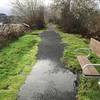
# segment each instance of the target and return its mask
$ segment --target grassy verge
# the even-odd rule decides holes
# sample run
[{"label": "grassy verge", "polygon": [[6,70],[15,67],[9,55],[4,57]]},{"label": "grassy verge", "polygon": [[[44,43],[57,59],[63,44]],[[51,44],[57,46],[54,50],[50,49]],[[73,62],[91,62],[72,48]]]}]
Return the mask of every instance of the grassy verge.
[{"label": "grassy verge", "polygon": [[36,34],[41,31],[35,31],[31,33],[29,33],[21,37],[16,41],[13,43],[11,43],[6,47],[0,50],[0,100],[16,100],[16,98],[18,91],[20,87],[24,82],[26,77],[29,73],[30,72],[33,65],[36,61],[36,56],[38,49],[37,47],[40,41],[40,37]]},{"label": "grassy verge", "polygon": [[[81,68],[76,58],[77,54],[77,52],[75,50],[79,48],[87,48],[89,43],[89,41],[85,39],[81,38],[81,36],[77,35],[69,34],[61,32],[59,32],[62,39],[62,41],[65,45],[63,57],[63,60],[67,68],[76,73],[76,72],[81,73]],[[78,100],[100,100],[100,87],[98,85],[98,80],[96,79],[90,78],[92,79],[86,78],[85,78],[81,75],[80,74],[79,84],[77,96]],[[90,59],[92,63],[100,63],[100,58],[98,58],[94,55],[96,54],[91,54]],[[97,69],[100,71],[100,68]],[[86,51],[85,54],[87,53]]]}]

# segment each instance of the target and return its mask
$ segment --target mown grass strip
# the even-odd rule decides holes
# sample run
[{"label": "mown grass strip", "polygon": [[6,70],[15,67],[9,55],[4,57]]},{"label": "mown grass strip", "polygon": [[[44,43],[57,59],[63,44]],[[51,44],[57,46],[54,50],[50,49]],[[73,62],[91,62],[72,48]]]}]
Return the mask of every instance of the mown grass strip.
[{"label": "mown grass strip", "polygon": [[32,68],[33,64],[35,64],[36,60],[36,56],[38,49],[37,47],[40,41],[40,38],[38,34],[36,34],[42,31],[35,31],[31,33],[28,33],[25,35],[21,37],[16,41],[13,43],[11,43],[6,47],[2,49],[1,48],[0,55],[0,100],[16,100],[16,98],[18,91],[20,87],[24,82],[27,75],[28,75]]}]

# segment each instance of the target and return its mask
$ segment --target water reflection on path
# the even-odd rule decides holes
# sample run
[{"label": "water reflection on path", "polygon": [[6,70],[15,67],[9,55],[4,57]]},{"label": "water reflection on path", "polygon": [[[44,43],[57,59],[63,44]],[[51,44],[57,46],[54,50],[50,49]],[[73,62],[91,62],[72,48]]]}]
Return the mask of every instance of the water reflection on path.
[{"label": "water reflection on path", "polygon": [[72,73],[69,71],[63,68],[60,68],[59,64],[48,59],[49,60],[38,60],[35,66],[30,74],[27,79],[20,92],[21,96],[19,94],[19,99],[17,100],[76,100],[74,99],[75,93],[74,95],[75,86],[74,81],[76,80],[76,76]]},{"label": "water reflection on path", "polygon": [[56,32],[52,31],[47,31],[40,34],[42,40],[39,46],[39,50],[37,56],[38,61],[37,62],[30,74],[27,78],[25,82],[25,83],[20,90],[19,94],[18,95],[17,100],[75,100],[75,87],[76,75],[73,74],[73,73],[66,69],[65,68],[63,64],[60,60],[61,56],[63,55],[63,51],[64,47],[61,43],[60,36]]}]

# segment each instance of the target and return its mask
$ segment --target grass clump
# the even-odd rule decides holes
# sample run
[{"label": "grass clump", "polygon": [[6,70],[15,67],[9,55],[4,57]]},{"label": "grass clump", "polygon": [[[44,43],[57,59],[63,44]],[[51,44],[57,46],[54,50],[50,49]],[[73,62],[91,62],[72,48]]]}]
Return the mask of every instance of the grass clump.
[{"label": "grass clump", "polygon": [[[64,33],[59,31],[60,35],[65,46],[63,56],[64,65],[65,64],[67,68],[76,73],[80,73],[79,82],[79,86],[77,90],[78,90],[77,95],[77,99],[80,100],[100,100],[100,88],[98,84],[98,79],[93,78],[89,79],[91,78],[86,78],[82,76],[80,72],[81,72],[81,68],[78,61],[77,60],[76,56],[80,53],[75,51],[75,50],[79,48],[87,48],[89,44],[89,41],[83,38],[79,35],[70,34]],[[100,58],[99,58],[94,54],[91,52],[91,56],[89,58],[92,63],[100,63]],[[98,67],[97,70],[100,71],[100,67]],[[84,55],[87,55],[87,52],[84,53],[83,51]],[[82,53],[82,50],[81,51]]]},{"label": "grass clump", "polygon": [[88,42],[86,40],[82,38],[78,35],[69,34],[61,32],[59,32],[62,39],[62,43],[63,42],[65,47],[64,48],[64,54],[63,55],[64,63],[67,64],[67,69],[68,67],[71,71],[76,72],[81,70],[80,66],[77,61],[76,57],[77,57],[78,52],[76,52],[77,49],[82,48],[87,48],[88,46],[86,42]]},{"label": "grass clump", "polygon": [[41,31],[34,31],[36,32],[28,33],[25,35],[21,37],[16,41],[13,43],[11,43],[6,47],[0,50],[0,100],[16,100],[16,98],[18,91],[20,87],[24,82],[26,77],[29,73],[31,70],[33,65],[36,61],[36,56],[38,49],[37,47],[40,41],[40,37],[37,35],[32,34],[34,33],[38,34],[37,33]]}]

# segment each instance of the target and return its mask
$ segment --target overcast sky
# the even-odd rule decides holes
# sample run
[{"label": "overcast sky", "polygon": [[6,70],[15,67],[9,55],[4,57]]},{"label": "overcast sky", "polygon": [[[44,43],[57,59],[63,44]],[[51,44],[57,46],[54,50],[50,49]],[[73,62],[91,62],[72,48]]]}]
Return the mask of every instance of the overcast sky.
[{"label": "overcast sky", "polygon": [[[12,0],[0,0],[0,13],[12,14],[11,13],[11,1],[14,1]],[[46,4],[47,6],[50,2],[50,0],[45,0],[45,6]],[[44,0],[43,0],[43,1],[44,1]]]},{"label": "overcast sky", "polygon": [[10,0],[0,0],[0,13],[4,13],[9,14],[10,12],[11,7],[10,4]]},{"label": "overcast sky", "polygon": [[[0,0],[0,13],[12,14],[11,13],[11,1],[15,1],[13,0]],[[51,0],[42,0],[45,1],[45,5],[51,4],[49,3],[53,1]],[[100,9],[100,4],[99,7]],[[97,1],[99,0],[95,0]]]}]

